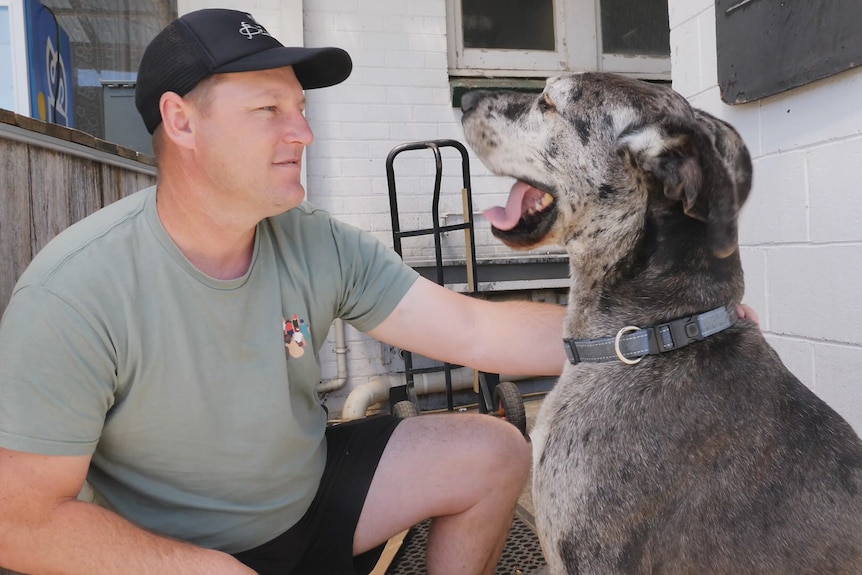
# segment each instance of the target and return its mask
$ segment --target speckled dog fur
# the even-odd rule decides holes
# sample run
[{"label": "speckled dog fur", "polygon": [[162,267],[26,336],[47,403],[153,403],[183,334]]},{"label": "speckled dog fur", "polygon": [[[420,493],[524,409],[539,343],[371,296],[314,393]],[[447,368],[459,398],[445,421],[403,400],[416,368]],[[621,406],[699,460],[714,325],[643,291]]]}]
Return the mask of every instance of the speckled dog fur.
[{"label": "speckled dog fur", "polygon": [[[620,362],[567,364],[560,379],[544,401],[533,432],[534,471],[533,484],[538,532],[551,574],[812,574],[862,574],[862,443],[849,425],[787,370],[752,321],[741,320],[727,330],[678,350],[646,358],[633,367]],[[545,210],[524,216],[513,230],[493,230],[509,246],[528,249],[549,242],[564,245],[570,258],[572,282],[563,337],[580,339],[613,336],[624,326],[648,326],[740,302],[745,287],[737,246],[737,215],[751,188],[751,162],[744,143],[732,126],[692,107],[670,88],[607,74],[581,74],[550,79],[542,95],[479,92],[465,95],[463,125],[470,146],[493,173],[514,177],[554,197]]]}]

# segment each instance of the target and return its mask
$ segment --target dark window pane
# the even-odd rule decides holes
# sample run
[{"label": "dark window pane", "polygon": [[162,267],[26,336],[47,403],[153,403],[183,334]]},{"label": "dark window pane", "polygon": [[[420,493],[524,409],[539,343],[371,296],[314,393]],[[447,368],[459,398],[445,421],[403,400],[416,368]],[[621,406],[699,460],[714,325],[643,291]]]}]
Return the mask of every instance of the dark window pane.
[{"label": "dark window pane", "polygon": [[669,39],[668,5],[666,0],[600,0],[603,53],[656,56],[670,56]]},{"label": "dark window pane", "polygon": [[553,0],[462,0],[463,34],[465,48],[536,50],[554,51],[555,46]]},{"label": "dark window pane", "polygon": [[103,94],[102,82],[108,81],[121,83],[134,81],[139,63],[144,50],[152,38],[177,15],[177,0],[116,0],[95,2],[91,0],[41,0],[42,5],[50,9],[59,23],[69,36],[70,42],[76,128],[101,138],[105,137]]}]

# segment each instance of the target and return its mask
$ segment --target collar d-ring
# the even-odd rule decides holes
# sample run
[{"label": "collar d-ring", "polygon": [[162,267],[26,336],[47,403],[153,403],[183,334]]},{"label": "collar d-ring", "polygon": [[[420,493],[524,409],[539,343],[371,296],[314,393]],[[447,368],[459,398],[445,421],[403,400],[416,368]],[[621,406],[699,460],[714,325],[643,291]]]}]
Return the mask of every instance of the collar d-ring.
[{"label": "collar d-ring", "polygon": [[634,365],[640,362],[644,356],[641,356],[634,359],[630,359],[626,357],[621,350],[620,345],[622,336],[627,333],[639,331],[641,328],[634,326],[625,326],[619,330],[615,337],[614,344],[614,350],[619,360],[624,363],[630,365]]}]

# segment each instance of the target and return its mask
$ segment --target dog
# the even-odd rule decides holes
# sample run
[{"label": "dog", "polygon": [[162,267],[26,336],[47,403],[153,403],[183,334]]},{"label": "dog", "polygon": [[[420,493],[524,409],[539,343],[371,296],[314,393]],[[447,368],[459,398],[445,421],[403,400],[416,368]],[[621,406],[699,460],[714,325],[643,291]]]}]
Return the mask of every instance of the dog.
[{"label": "dog", "polygon": [[585,73],[548,79],[542,93],[470,92],[462,98],[462,123],[467,143],[492,173],[515,178],[507,206],[485,211],[494,235],[512,248],[527,249],[549,243],[564,245],[570,261],[571,281],[562,344],[570,357],[557,383],[544,400],[532,432],[534,501],[538,536],[551,574],[775,574],[862,574],[862,443],[849,424],[787,370],[754,323],[735,314],[745,288],[738,247],[736,218],[752,187],[752,162],[742,139],[731,125],[696,108],[669,87],[605,73]]}]

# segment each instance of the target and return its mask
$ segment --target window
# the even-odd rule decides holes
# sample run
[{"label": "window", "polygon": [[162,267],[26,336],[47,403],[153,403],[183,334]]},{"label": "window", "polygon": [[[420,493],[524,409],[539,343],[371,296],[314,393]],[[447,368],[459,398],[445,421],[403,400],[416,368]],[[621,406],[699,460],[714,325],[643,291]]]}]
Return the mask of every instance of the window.
[{"label": "window", "polygon": [[23,115],[29,115],[29,107],[27,77],[26,44],[24,21],[24,15],[21,4],[16,0],[0,0],[0,108],[10,110]]},{"label": "window", "polygon": [[598,70],[622,73],[648,79],[670,79],[669,30],[667,0],[490,0],[447,0],[450,75],[456,77],[545,77],[559,73]]},{"label": "window", "polygon": [[[98,137],[112,139],[110,126],[106,126],[106,98],[112,95],[111,90],[134,84],[138,65],[144,49],[151,39],[177,15],[176,0],[121,0],[95,3],[89,0],[41,0],[41,4],[50,12],[69,37],[72,74],[72,102],[74,107],[75,127]],[[136,123],[139,119],[129,97],[128,117]]]},{"label": "window", "polygon": [[11,110],[15,110],[15,95],[12,68],[13,61],[12,57],[11,32],[9,7],[0,5],[0,108]]}]

